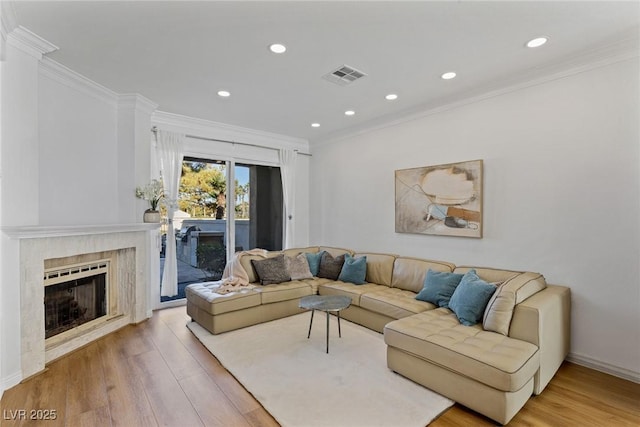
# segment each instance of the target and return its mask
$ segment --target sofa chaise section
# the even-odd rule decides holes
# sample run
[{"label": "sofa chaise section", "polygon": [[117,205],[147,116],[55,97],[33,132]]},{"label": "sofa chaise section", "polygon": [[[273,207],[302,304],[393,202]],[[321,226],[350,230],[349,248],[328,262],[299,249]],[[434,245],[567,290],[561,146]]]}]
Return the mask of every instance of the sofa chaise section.
[{"label": "sofa chaise section", "polygon": [[[497,308],[499,321],[492,326],[503,333],[485,330],[486,325],[462,326],[449,308],[438,308],[388,323],[385,327],[384,334],[387,345],[387,364],[390,369],[489,417],[503,424],[507,424],[533,394],[540,394],[569,352],[569,313],[570,307],[569,288],[559,286],[547,285],[542,276],[535,273],[479,268],[473,268],[487,281],[504,281],[489,304]],[[454,269],[457,274],[469,271],[470,266]],[[489,307],[484,315],[487,320]]]}]

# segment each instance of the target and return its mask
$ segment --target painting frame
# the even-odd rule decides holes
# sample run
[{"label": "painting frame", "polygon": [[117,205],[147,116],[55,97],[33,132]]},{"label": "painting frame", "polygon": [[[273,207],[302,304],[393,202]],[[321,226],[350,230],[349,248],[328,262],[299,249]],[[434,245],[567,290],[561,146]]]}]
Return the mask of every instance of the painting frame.
[{"label": "painting frame", "polygon": [[484,170],[483,159],[395,170],[395,233],[403,233],[478,238],[483,238],[483,179]]}]

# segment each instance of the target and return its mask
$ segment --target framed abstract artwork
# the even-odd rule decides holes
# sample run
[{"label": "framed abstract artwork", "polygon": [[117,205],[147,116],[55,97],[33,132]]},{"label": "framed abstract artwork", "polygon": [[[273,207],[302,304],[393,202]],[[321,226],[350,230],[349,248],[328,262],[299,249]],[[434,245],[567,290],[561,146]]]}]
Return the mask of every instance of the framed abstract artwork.
[{"label": "framed abstract artwork", "polygon": [[481,159],[463,162],[398,170],[395,171],[395,231],[399,233],[409,233],[478,238],[482,238],[482,215],[483,163]]}]

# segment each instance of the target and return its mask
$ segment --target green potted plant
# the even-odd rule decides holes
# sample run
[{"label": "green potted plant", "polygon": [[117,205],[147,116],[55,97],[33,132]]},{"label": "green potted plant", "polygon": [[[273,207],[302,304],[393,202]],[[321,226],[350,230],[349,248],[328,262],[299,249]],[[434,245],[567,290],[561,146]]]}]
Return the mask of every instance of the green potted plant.
[{"label": "green potted plant", "polygon": [[158,209],[161,201],[164,197],[164,192],[162,182],[156,179],[154,179],[148,184],[142,187],[136,187],[136,197],[148,201],[150,205],[150,209],[147,209],[144,213],[143,222],[156,223],[160,222],[160,213]]}]

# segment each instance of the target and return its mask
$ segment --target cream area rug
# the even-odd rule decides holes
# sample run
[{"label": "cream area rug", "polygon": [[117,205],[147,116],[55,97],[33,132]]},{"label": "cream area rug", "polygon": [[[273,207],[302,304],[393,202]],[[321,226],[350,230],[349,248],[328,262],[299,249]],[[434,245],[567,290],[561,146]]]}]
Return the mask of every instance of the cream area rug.
[{"label": "cream area rug", "polygon": [[315,315],[310,339],[307,339],[310,313],[304,313],[217,335],[211,334],[193,321],[187,325],[194,334],[283,427],[424,427],[450,406],[453,402],[389,370],[386,364],[386,346],[381,334],[341,319],[342,338],[338,337],[337,319],[331,315],[329,353],[326,353],[326,313],[318,311]]}]

